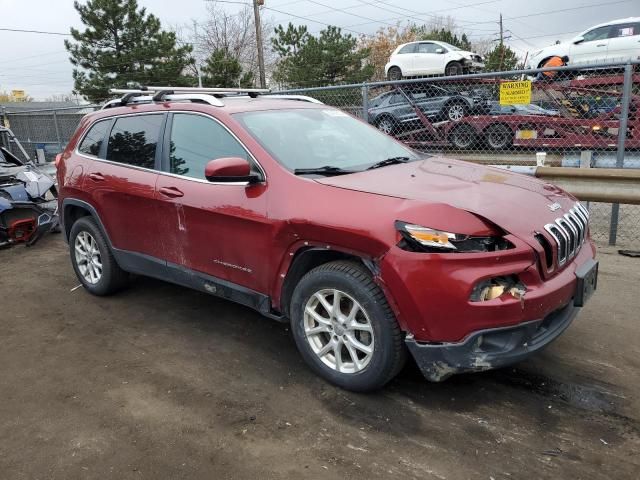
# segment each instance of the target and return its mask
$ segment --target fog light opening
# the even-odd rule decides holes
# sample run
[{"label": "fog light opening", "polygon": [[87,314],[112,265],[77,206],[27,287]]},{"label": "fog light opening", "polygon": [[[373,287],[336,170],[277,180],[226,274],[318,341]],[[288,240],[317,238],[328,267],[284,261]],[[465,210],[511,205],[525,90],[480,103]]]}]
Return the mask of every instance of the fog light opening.
[{"label": "fog light opening", "polygon": [[471,302],[480,302],[493,300],[507,294],[522,301],[527,290],[525,285],[514,275],[509,276],[497,277],[482,281],[475,285],[470,296]]}]

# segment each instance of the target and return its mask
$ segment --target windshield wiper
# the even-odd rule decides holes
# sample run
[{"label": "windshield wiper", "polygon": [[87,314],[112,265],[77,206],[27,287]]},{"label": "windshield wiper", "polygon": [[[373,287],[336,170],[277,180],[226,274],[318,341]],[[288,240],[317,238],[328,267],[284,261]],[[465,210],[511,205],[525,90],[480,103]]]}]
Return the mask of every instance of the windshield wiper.
[{"label": "windshield wiper", "polygon": [[321,166],[323,167],[309,168],[299,168],[294,170],[294,174],[299,175],[312,174],[316,174],[328,176],[345,174],[356,173],[356,171],[349,170],[345,170],[339,167],[331,166]]},{"label": "windshield wiper", "polygon": [[411,160],[410,157],[403,156],[393,157],[375,163],[366,169],[370,170],[390,165],[396,164],[405,163]]}]

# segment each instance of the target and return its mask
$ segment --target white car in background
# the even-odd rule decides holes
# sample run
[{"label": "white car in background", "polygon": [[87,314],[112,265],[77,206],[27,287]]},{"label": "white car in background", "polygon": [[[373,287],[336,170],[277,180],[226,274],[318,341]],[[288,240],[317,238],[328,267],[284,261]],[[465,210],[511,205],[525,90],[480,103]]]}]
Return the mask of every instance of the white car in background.
[{"label": "white car in background", "polygon": [[529,60],[528,68],[540,68],[550,58],[554,56],[565,56],[569,58],[568,65],[578,65],[612,63],[621,63],[640,60],[640,16],[625,19],[615,20],[595,26],[583,32],[569,41],[560,42],[533,53]]},{"label": "white car in background", "polygon": [[417,41],[400,45],[394,51],[385,67],[385,74],[389,80],[397,80],[407,77],[434,75],[459,75],[484,69],[483,57],[473,52],[466,51],[445,42],[435,41]]}]

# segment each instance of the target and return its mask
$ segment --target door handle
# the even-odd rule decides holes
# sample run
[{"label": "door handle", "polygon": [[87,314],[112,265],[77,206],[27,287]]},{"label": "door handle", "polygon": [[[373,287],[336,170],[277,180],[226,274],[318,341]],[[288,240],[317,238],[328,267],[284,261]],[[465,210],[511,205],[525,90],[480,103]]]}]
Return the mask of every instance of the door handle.
[{"label": "door handle", "polygon": [[162,195],[173,198],[183,197],[184,193],[175,187],[162,187],[158,190]]},{"label": "door handle", "polygon": [[600,47],[604,47],[608,45],[606,44],[598,44],[595,46]]},{"label": "door handle", "polygon": [[88,175],[90,179],[96,182],[101,182],[105,180],[105,177],[100,173],[92,173]]}]

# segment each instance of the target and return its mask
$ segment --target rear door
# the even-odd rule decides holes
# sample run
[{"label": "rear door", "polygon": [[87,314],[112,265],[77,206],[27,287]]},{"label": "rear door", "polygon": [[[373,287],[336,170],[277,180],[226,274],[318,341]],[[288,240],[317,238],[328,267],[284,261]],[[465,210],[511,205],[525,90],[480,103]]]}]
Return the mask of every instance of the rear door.
[{"label": "rear door", "polygon": [[613,25],[611,28],[608,50],[608,62],[625,62],[631,60],[636,60],[640,59],[640,22],[631,22],[626,24]]},{"label": "rear door", "polygon": [[604,26],[595,28],[585,33],[581,42],[572,46],[570,50],[569,59],[569,64],[574,65],[580,65],[606,62],[608,53],[609,37],[611,26]]},{"label": "rear door", "polygon": [[176,112],[169,115],[165,139],[164,172],[158,179],[157,187],[164,242],[165,256],[168,262],[262,292],[267,292],[268,270],[271,235],[270,223],[267,217],[267,182],[251,185],[236,183],[211,183],[204,178],[205,167],[209,160],[226,157],[243,157],[252,164],[254,170],[264,175],[257,163],[235,136],[219,121],[207,115],[187,112]]},{"label": "rear door", "polygon": [[[89,171],[84,181],[83,188],[89,195],[92,206],[96,209],[114,247],[121,250],[161,258],[163,253],[160,243],[161,230],[158,221],[155,194],[161,150],[161,135],[165,121],[166,115],[161,113],[122,116],[110,120],[107,141],[94,148],[94,161],[90,163]],[[79,151],[80,155],[88,155]]]}]

